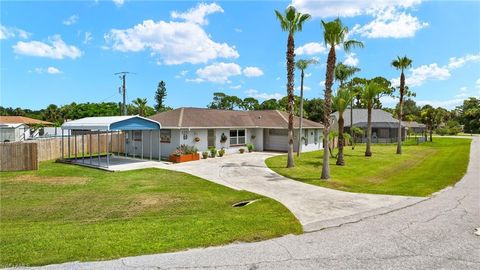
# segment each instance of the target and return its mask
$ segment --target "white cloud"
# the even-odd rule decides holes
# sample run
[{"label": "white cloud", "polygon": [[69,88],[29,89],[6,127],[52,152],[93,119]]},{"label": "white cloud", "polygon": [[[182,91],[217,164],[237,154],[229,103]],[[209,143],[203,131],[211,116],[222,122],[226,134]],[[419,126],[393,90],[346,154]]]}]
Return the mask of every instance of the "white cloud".
[{"label": "white cloud", "polygon": [[258,77],[263,75],[264,74],[262,70],[260,68],[256,67],[245,67],[243,70],[243,74],[247,77]]},{"label": "white cloud", "polygon": [[312,73],[305,73],[305,76],[306,78],[311,77]]},{"label": "white cloud", "polygon": [[281,78],[280,77],[276,77],[276,80],[280,80]]},{"label": "white cloud", "polygon": [[142,24],[138,24],[129,29],[112,29],[105,37],[107,44],[111,44],[113,50],[124,52],[137,52],[146,50],[150,50],[152,56],[159,56],[161,60],[160,63],[171,65],[186,63],[196,64],[203,63],[219,58],[238,58],[239,55],[234,46],[230,46],[225,43],[218,43],[212,40],[210,37],[200,25],[189,21],[183,22],[172,22],[145,20]]},{"label": "white cloud", "polygon": [[56,75],[54,74],[59,74],[63,73],[62,71],[55,67],[51,66],[47,68],[46,69],[37,67],[37,68],[34,69],[34,73],[35,72],[39,74],[46,73]]},{"label": "white cloud", "polygon": [[80,57],[82,53],[78,48],[72,45],[67,45],[58,34],[48,38],[50,44],[38,41],[34,41],[24,42],[20,41],[15,45],[13,47],[15,53],[24,55],[57,59],[62,59],[66,57],[73,59]]},{"label": "white cloud", "polygon": [[324,44],[324,43],[313,42],[309,42],[295,49],[295,54],[298,55],[312,55],[322,53],[326,53],[326,48]]},{"label": "white cloud", "polygon": [[262,93],[257,90],[253,89],[249,89],[245,91],[245,95],[246,93],[248,97],[252,97],[257,99],[261,99],[265,100],[270,99],[280,99],[285,96],[279,93],[270,93],[272,94],[266,93]]},{"label": "white cloud", "polygon": [[241,85],[237,85],[233,86],[230,86],[230,89],[240,89],[241,87]]},{"label": "white cloud", "polygon": [[417,31],[428,26],[428,23],[422,22],[417,18],[405,12],[401,12],[393,7],[391,7],[380,10],[372,11],[367,12],[373,16],[374,20],[362,26],[358,25],[355,25],[349,34],[353,35],[358,33],[362,36],[370,38],[405,38],[414,37]]},{"label": "white cloud", "polygon": [[182,12],[172,11],[170,16],[174,19],[183,19],[188,22],[190,22],[202,25],[207,25],[208,21],[205,17],[208,15],[219,12],[222,13],[225,11],[217,4],[215,3],[208,4],[204,3],[200,3],[195,7],[190,9],[186,12]]},{"label": "white cloud", "polygon": [[235,28],[235,30],[234,28],[235,32],[239,33],[243,32],[243,30],[239,28]]},{"label": "white cloud", "polygon": [[382,104],[382,106],[390,107],[394,107],[398,102],[398,99],[390,96],[382,96],[381,98],[380,96],[380,101]]},{"label": "white cloud", "polygon": [[292,5],[296,7],[301,12],[310,14],[314,17],[326,18],[327,17],[351,17],[365,14],[372,9],[383,9],[388,7],[409,8],[421,3],[421,0],[373,0],[343,1],[321,0],[293,0]]},{"label": "white cloud", "polygon": [[359,59],[357,58],[355,53],[348,53],[343,63],[346,65],[353,66],[358,66],[359,62]]},{"label": "white cloud", "polygon": [[177,78],[177,79],[185,77],[188,73],[190,71],[186,70],[181,70],[179,74],[174,77]]},{"label": "white cloud", "polygon": [[480,53],[478,54],[469,54],[463,57],[453,57],[449,59],[448,68],[453,69],[459,68],[463,66],[469,62],[476,62],[480,61]]},{"label": "white cloud", "polygon": [[455,98],[457,99],[443,100],[416,100],[417,105],[421,106],[426,105],[430,105],[433,107],[442,107],[448,109],[453,109],[457,106],[461,105],[463,103],[464,99],[460,98]]},{"label": "white cloud", "polygon": [[2,40],[17,37],[24,39],[28,38],[30,35],[30,33],[29,33],[24,30],[14,27],[8,27],[0,24],[0,40]]},{"label": "white cloud", "polygon": [[241,68],[238,64],[232,63],[227,63],[219,62],[221,63],[216,63],[197,70],[196,73],[198,78],[192,79],[187,79],[188,82],[206,82],[222,83],[220,84],[226,83],[230,83],[229,77],[233,76],[237,76],[242,74]]},{"label": "white cloud", "polygon": [[83,43],[86,44],[90,44],[93,39],[92,34],[91,32],[85,32],[84,34],[84,38]]},{"label": "white cloud", "polygon": [[63,24],[68,26],[71,25],[76,24],[79,18],[79,16],[77,15],[73,15],[69,17],[62,21]]},{"label": "white cloud", "polygon": [[[303,89],[304,91],[308,91],[311,90],[311,87],[310,87],[306,85],[304,85]],[[301,89],[301,86],[297,86],[295,89],[298,91],[302,90]]]},{"label": "white cloud", "polygon": [[124,6],[123,5],[125,1],[126,0],[113,0],[114,4],[118,7]]},{"label": "white cloud", "polygon": [[476,88],[479,88],[480,90],[480,77],[478,80],[477,78],[476,84]]}]

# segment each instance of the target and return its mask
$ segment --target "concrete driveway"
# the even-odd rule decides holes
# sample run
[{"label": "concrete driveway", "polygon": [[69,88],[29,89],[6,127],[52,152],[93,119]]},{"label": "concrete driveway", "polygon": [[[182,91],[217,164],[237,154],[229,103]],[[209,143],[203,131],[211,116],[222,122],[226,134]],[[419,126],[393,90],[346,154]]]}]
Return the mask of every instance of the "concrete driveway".
[{"label": "concrete driveway", "polygon": [[234,154],[219,158],[162,166],[164,168],[188,173],[231,188],[253,192],[275,199],[287,207],[297,218],[301,223],[305,231],[313,231],[349,222],[354,222],[366,217],[391,211],[423,200],[426,198],[398,196],[363,194],[344,192],[307,184],[281,176],[269,169],[265,164],[265,159],[278,154],[274,153],[255,152],[254,153]]}]

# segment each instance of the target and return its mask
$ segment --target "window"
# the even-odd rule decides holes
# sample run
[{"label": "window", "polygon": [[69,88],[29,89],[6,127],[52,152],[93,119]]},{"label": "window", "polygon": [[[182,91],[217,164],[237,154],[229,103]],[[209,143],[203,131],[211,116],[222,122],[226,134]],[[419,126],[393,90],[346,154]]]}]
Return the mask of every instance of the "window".
[{"label": "window", "polygon": [[230,130],[230,145],[244,145],[245,143],[245,136],[246,132],[245,129],[241,129],[237,130]]},{"label": "window", "polygon": [[319,138],[318,130],[316,128],[314,131],[314,143],[317,144],[318,144]]},{"label": "window", "polygon": [[303,140],[305,145],[309,145],[308,144],[309,130],[307,129],[302,132],[304,132],[303,136]]},{"label": "window", "polygon": [[188,131],[182,131],[182,134],[183,140],[188,140]]},{"label": "window", "polygon": [[288,130],[286,129],[269,129],[269,135],[274,136],[287,136],[288,134]]},{"label": "window", "polygon": [[161,129],[160,132],[160,141],[163,143],[170,143],[171,141],[171,130],[165,129]]},{"label": "window", "polygon": [[142,131],[133,131],[133,141],[142,141]]}]

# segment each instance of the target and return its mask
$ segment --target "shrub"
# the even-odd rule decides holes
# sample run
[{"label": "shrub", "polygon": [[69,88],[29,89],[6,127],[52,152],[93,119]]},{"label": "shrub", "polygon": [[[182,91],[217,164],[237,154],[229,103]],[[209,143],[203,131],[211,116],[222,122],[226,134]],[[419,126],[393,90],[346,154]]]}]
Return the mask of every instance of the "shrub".
[{"label": "shrub", "polygon": [[246,145],[249,152],[252,152],[254,148],[253,144],[250,143]]},{"label": "shrub", "polygon": [[220,137],[220,141],[221,143],[225,143],[228,139],[226,135],[223,133],[222,133]]},{"label": "shrub", "polygon": [[179,156],[183,155],[192,154],[196,154],[198,151],[198,149],[193,146],[190,146],[183,144],[179,146],[178,146],[174,152],[173,151],[173,155]]},{"label": "shrub", "polygon": [[203,153],[202,151],[202,155],[203,159],[207,159],[209,154],[209,152],[208,151],[204,151]]},{"label": "shrub", "polygon": [[211,147],[209,148],[210,154],[210,156],[213,158],[215,158],[217,154],[217,149],[215,147]]},{"label": "shrub", "polygon": [[218,152],[219,157],[223,157],[223,156],[225,153],[225,149],[222,147]]},{"label": "shrub", "polygon": [[245,149],[244,148],[240,148],[239,151],[242,155],[245,151]]}]

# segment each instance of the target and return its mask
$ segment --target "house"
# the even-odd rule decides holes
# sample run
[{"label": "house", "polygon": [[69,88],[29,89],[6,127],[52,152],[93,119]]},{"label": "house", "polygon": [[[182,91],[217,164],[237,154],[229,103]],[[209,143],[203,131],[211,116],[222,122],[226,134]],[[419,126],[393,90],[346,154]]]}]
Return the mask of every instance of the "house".
[{"label": "house", "polygon": [[[185,107],[153,115],[149,118],[161,124],[160,136],[162,157],[168,157],[180,144],[194,146],[200,151],[207,151],[210,146],[219,149],[224,148],[227,153],[238,152],[239,148],[245,147],[249,143],[253,144],[256,151],[280,151],[284,152],[288,150],[288,114],[282,111],[274,110],[250,111],[218,110],[210,109]],[[304,131],[302,137],[305,137],[301,152],[321,149],[322,145],[320,138],[323,126],[319,123],[304,119],[303,124]],[[298,150],[298,139],[299,117],[294,117],[294,127],[295,131],[294,150]],[[139,139],[133,132],[130,136]]]},{"label": "house", "polygon": [[[7,142],[20,141],[37,138],[39,136],[43,135],[43,126],[52,125],[53,124],[49,122],[22,116],[0,116],[0,142]],[[42,126],[41,128],[34,128],[39,126]]]},{"label": "house", "polygon": [[[397,141],[399,121],[392,116],[392,114],[380,109],[372,109],[371,124],[372,122],[372,142],[377,143],[388,143]],[[345,130],[348,134],[350,131],[350,125],[361,128],[364,131],[362,136],[354,138],[356,142],[366,142],[367,138],[367,123],[368,113],[367,109],[353,109],[353,122],[351,119],[349,109],[343,113]],[[338,130],[338,112],[331,114],[332,120],[332,130]],[[401,126],[402,132],[402,140],[405,140],[406,130],[406,125],[402,122]]]},{"label": "house", "polygon": [[406,127],[407,130],[409,134],[423,134],[426,130],[426,125],[424,124],[419,123],[415,121],[403,121],[403,123]]}]

